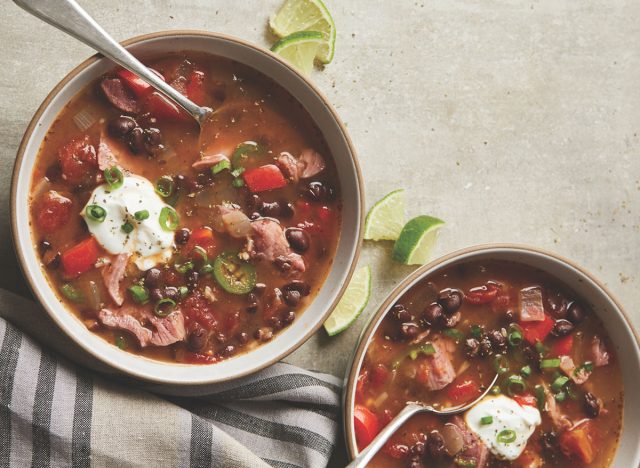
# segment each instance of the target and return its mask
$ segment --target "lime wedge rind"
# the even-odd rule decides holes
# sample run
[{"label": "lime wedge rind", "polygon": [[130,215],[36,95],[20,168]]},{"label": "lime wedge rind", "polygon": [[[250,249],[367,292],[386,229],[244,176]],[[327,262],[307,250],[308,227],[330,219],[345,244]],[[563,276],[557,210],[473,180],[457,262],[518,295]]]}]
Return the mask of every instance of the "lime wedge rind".
[{"label": "lime wedge rind", "polygon": [[406,200],[404,189],[399,189],[391,192],[375,203],[368,213],[365,220],[364,237],[365,240],[397,240],[404,225],[404,219]]},{"label": "lime wedge rind", "polygon": [[325,5],[321,0],[286,0],[277,13],[272,15],[269,19],[269,26],[272,32],[277,36],[281,38],[285,37],[295,32],[308,30],[321,32],[324,38],[324,42],[320,47],[316,54],[316,58],[321,62],[326,64],[332,61],[334,54],[334,50],[336,34],[336,28],[332,17]]},{"label": "lime wedge rind", "polygon": [[368,304],[371,292],[371,271],[369,266],[364,266],[355,271],[347,288],[333,312],[325,322],[324,327],[329,336],[335,336],[348,328],[361,314]]},{"label": "lime wedge rind", "polygon": [[323,42],[323,37],[320,32],[312,31],[300,31],[291,34],[279,40],[272,46],[271,51],[279,55],[301,70],[305,73],[310,73],[313,68],[313,63],[316,52]]},{"label": "lime wedge rind", "polygon": [[435,243],[441,226],[445,224],[441,219],[425,215],[422,215],[412,219],[405,225],[394,245],[392,256],[394,260],[410,265],[425,264],[430,257],[432,249]]}]

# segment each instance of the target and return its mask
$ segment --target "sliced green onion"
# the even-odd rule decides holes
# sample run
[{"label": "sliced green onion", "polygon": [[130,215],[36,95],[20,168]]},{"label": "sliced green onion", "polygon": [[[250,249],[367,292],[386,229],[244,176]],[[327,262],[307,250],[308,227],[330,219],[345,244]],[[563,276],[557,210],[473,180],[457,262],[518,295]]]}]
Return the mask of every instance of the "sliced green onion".
[{"label": "sliced green onion", "polygon": [[251,141],[247,141],[238,145],[234,151],[232,155],[231,160],[233,167],[241,167],[246,160],[248,160],[249,156],[254,156],[258,154],[261,150],[260,146],[255,142]]},{"label": "sliced green onion", "polygon": [[165,231],[175,231],[179,224],[179,217],[176,211],[170,207],[166,206],[162,208],[159,217],[159,221],[161,228]]},{"label": "sliced green onion", "polygon": [[149,211],[147,210],[141,210],[134,213],[134,217],[136,221],[142,221],[149,218]]},{"label": "sliced green onion", "polygon": [[162,176],[156,181],[155,186],[155,190],[161,197],[166,198],[170,197],[174,193],[175,189],[175,184],[173,178],[169,176]]},{"label": "sliced green onion", "polygon": [[506,356],[499,354],[495,356],[494,361],[494,368],[497,374],[502,374],[506,373],[509,369]]},{"label": "sliced green onion", "polygon": [[180,264],[175,264],[174,267],[176,271],[183,274],[186,273],[194,268],[194,266],[193,262],[187,261],[187,262]]},{"label": "sliced green onion", "polygon": [[124,176],[121,170],[115,166],[107,168],[103,171],[104,177],[106,181],[110,188],[110,189],[115,190],[119,188],[123,185]]},{"label": "sliced green onion", "polygon": [[483,331],[483,327],[479,326],[481,325],[474,324],[470,326],[470,333],[474,338],[479,339],[481,336]]},{"label": "sliced green onion", "polygon": [[548,348],[539,341],[537,341],[535,345],[535,348],[538,353],[543,356],[547,354],[549,350]]},{"label": "sliced green onion", "polygon": [[498,385],[494,385],[490,390],[491,394],[496,395],[498,395],[502,393],[501,389]]},{"label": "sliced green onion", "polygon": [[84,296],[81,291],[71,284],[70,283],[66,283],[61,286],[61,290],[64,296],[71,301],[75,303],[80,303],[84,301]]},{"label": "sliced green onion", "polygon": [[127,341],[126,337],[122,334],[117,334],[114,339],[114,342],[117,347],[123,350],[127,349]]},{"label": "sliced green onion", "polygon": [[515,347],[521,344],[523,339],[523,335],[520,331],[514,330],[508,334],[508,341],[511,346]]},{"label": "sliced green onion", "polygon": [[176,306],[176,302],[169,298],[164,298],[157,302],[154,308],[154,313],[159,317],[165,317],[169,315],[173,311]]},{"label": "sliced green onion", "polygon": [[235,178],[232,182],[232,186],[236,188],[239,188],[244,186],[245,184],[244,180],[241,178]]},{"label": "sliced green onion", "polygon": [[510,429],[506,429],[497,434],[497,440],[498,442],[506,444],[514,442],[516,439],[516,432]]},{"label": "sliced green onion", "polygon": [[559,358],[554,358],[550,359],[545,359],[541,360],[540,364],[540,368],[543,369],[554,369],[559,367],[561,362]]},{"label": "sliced green onion", "polygon": [[180,286],[178,289],[181,296],[181,297],[185,297],[188,293],[189,291],[188,287],[184,286]]},{"label": "sliced green onion", "polygon": [[146,304],[149,300],[149,293],[146,288],[138,284],[134,284],[128,288],[129,293],[134,301],[139,304]]},{"label": "sliced green onion", "polygon": [[96,204],[92,204],[87,206],[85,210],[85,215],[90,219],[102,223],[106,218],[106,214],[107,214],[106,210],[102,207]]},{"label": "sliced green onion", "polygon": [[223,171],[223,170],[230,169],[231,165],[229,161],[225,159],[221,161],[212,167],[211,170],[212,174],[215,175]]},{"label": "sliced green onion", "polygon": [[521,373],[524,377],[528,377],[531,375],[532,371],[531,367],[528,365],[527,365],[523,367],[522,366]]},{"label": "sliced green onion", "polygon": [[574,372],[574,375],[577,375],[580,371],[584,371],[588,373],[594,372],[593,371],[593,363],[590,361],[586,361],[583,365],[579,366]]},{"label": "sliced green onion", "polygon": [[562,402],[566,399],[567,395],[566,392],[562,391],[560,391],[554,395],[554,397],[558,402]]},{"label": "sliced green onion", "polygon": [[214,266],[210,262],[206,262],[202,267],[201,266],[200,273],[204,274],[208,274],[210,273],[214,270]]},{"label": "sliced green onion", "polygon": [[238,167],[230,172],[230,173],[234,178],[238,178],[245,170],[245,168],[243,167]]},{"label": "sliced green onion", "polygon": [[577,400],[578,396],[575,391],[574,384],[573,386],[572,382],[569,382],[565,385],[564,390],[567,394],[567,396],[573,400]]},{"label": "sliced green onion", "polygon": [[127,234],[131,233],[133,231],[134,227],[131,223],[127,221],[121,227],[122,231],[126,233]]},{"label": "sliced green onion", "polygon": [[191,253],[196,255],[200,256],[203,262],[206,263],[208,262],[208,255],[206,251],[202,246],[196,245],[193,249]]},{"label": "sliced green onion", "polygon": [[463,333],[458,330],[454,328],[450,329],[447,329],[442,332],[445,335],[453,339],[457,342],[460,342],[464,337]]},{"label": "sliced green onion", "polygon": [[485,416],[480,419],[481,426],[482,425],[488,425],[493,423],[493,417],[491,416]]},{"label": "sliced green onion", "polygon": [[522,393],[526,389],[526,385],[523,379],[520,375],[514,374],[508,377],[507,382],[507,390],[510,396],[511,395]]},{"label": "sliced green onion", "polygon": [[432,355],[436,353],[436,350],[432,343],[428,342],[416,348],[410,350],[408,354],[411,359],[415,360],[418,356],[420,354]]},{"label": "sliced green onion", "polygon": [[538,409],[542,412],[544,410],[545,406],[546,396],[546,392],[543,386],[544,385],[536,385],[534,388],[535,395],[537,402]]},{"label": "sliced green onion", "polygon": [[554,392],[558,392],[569,382],[569,378],[565,376],[561,376],[557,378],[556,378],[552,384],[551,383],[551,388]]}]

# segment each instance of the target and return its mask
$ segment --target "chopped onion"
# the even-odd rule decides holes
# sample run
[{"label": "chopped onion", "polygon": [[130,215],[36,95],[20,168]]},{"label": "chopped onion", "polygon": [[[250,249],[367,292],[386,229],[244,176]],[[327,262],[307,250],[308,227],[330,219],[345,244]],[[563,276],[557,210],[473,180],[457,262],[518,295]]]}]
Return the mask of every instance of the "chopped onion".
[{"label": "chopped onion", "polygon": [[88,283],[88,292],[87,297],[89,305],[93,310],[100,310],[102,303],[101,296],[97,285],[95,281],[90,280]]},{"label": "chopped onion", "polygon": [[80,131],[84,131],[91,127],[97,120],[97,116],[92,113],[88,108],[85,108],[73,116],[73,121]]},{"label": "chopped onion", "polygon": [[470,362],[466,360],[465,360],[456,372],[456,376],[459,376],[465,372],[470,366]]},{"label": "chopped onion", "polygon": [[251,225],[250,220],[241,210],[234,210],[222,215],[222,220],[228,232],[232,237],[239,238],[247,237],[251,231]]},{"label": "chopped onion", "polygon": [[32,199],[37,199],[41,196],[43,192],[49,188],[50,182],[47,178],[43,177],[34,187],[34,188],[32,192]]},{"label": "chopped onion", "polygon": [[387,392],[383,392],[374,400],[373,404],[376,408],[381,406],[387,399],[388,398],[388,394]]},{"label": "chopped onion", "polygon": [[460,428],[455,425],[451,423],[446,423],[442,430],[442,435],[444,439],[444,444],[447,454],[453,457],[463,449],[464,443],[462,432]]}]

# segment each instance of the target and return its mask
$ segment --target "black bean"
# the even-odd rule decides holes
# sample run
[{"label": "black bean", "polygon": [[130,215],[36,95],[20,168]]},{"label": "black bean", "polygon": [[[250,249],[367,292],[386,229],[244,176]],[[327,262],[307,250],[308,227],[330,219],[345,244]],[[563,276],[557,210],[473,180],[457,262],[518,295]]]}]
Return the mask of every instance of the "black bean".
[{"label": "black bean", "polygon": [[420,333],[420,329],[418,325],[412,322],[407,322],[409,323],[403,323],[400,328],[401,335],[406,338],[410,339],[415,337]]},{"label": "black bean", "polygon": [[313,201],[319,202],[323,202],[329,200],[333,197],[333,189],[328,185],[318,181],[315,181],[308,184],[307,188],[305,189],[303,193],[305,197]]},{"label": "black bean", "polygon": [[151,155],[155,155],[159,152],[164,148],[162,144],[162,138],[160,130],[156,128],[149,128],[144,130],[144,146],[147,153]]},{"label": "black bean", "polygon": [[249,339],[249,337],[247,333],[245,332],[240,332],[237,336],[237,341],[238,341],[240,346],[242,346],[248,343]]},{"label": "black bean", "polygon": [[283,297],[286,304],[292,307],[297,307],[301,299],[301,295],[300,292],[295,290],[290,289],[288,290],[284,290],[283,293]]},{"label": "black bean", "polygon": [[299,253],[303,253],[307,251],[309,247],[310,243],[308,234],[304,230],[297,228],[287,228],[285,232],[286,238],[293,250]]},{"label": "black bean", "polygon": [[190,230],[186,228],[180,228],[182,229],[178,229],[175,233],[175,240],[176,244],[181,245],[183,245],[187,243],[190,237]]},{"label": "black bean", "polygon": [[287,219],[288,219],[292,218],[295,212],[293,204],[289,202],[284,201],[280,201],[281,217]]},{"label": "black bean", "polygon": [[573,323],[565,319],[557,319],[551,332],[554,336],[563,337],[569,335],[573,331],[574,327]]},{"label": "black bean", "polygon": [[295,320],[296,316],[295,312],[293,311],[289,311],[285,313],[282,320],[285,325],[289,325],[290,324]]},{"label": "black bean", "polygon": [[410,453],[414,455],[423,455],[425,452],[425,444],[422,442],[416,442],[410,449]]},{"label": "black bean", "polygon": [[276,257],[274,261],[274,265],[280,270],[283,272],[286,272],[292,269],[292,264],[290,260],[285,256],[281,255],[281,256]]},{"label": "black bean", "polygon": [[540,444],[543,452],[545,456],[551,460],[555,459],[558,452],[559,447],[559,443],[557,434],[552,431],[547,432],[543,432],[540,437]]},{"label": "black bean", "polygon": [[46,252],[52,248],[51,243],[45,240],[41,240],[38,246],[39,248],[39,252],[41,256]]},{"label": "black bean", "polygon": [[594,418],[598,417],[601,408],[601,404],[599,400],[596,396],[589,392],[584,394],[584,402],[583,406],[585,412],[589,418]]},{"label": "black bean", "polygon": [[411,459],[409,464],[408,467],[411,468],[423,468],[424,466],[422,462],[419,457],[415,457]]},{"label": "black bean", "polygon": [[234,355],[236,350],[235,347],[232,345],[227,345],[222,352],[223,356],[228,357],[233,355],[233,353]]},{"label": "black bean", "polygon": [[479,343],[480,343],[479,355],[482,357],[486,357],[491,355],[493,352],[491,341],[487,334],[484,334],[480,339]]},{"label": "black bean", "polygon": [[461,312],[457,312],[450,316],[442,315],[441,320],[442,325],[447,328],[452,328],[454,327],[460,322],[461,318]]},{"label": "black bean", "polygon": [[187,345],[189,349],[196,352],[202,350],[206,346],[208,339],[208,335],[205,329],[198,325],[194,330],[190,331],[187,338]]},{"label": "black bean", "polygon": [[395,319],[402,323],[411,321],[413,319],[412,316],[406,308],[401,304],[395,304],[392,309],[392,314]]},{"label": "black bean", "polygon": [[507,340],[505,336],[501,330],[493,330],[488,333],[489,339],[495,352],[499,353],[503,353],[506,349],[507,345]]},{"label": "black bean", "polygon": [[557,319],[565,319],[567,312],[567,302],[565,298],[559,293],[550,293],[544,297],[544,305],[545,311],[553,317]]},{"label": "black bean", "polygon": [[127,143],[129,147],[134,154],[138,154],[145,150],[144,139],[144,130],[140,127],[135,127],[128,133],[127,138]]},{"label": "black bean", "polygon": [[213,174],[209,171],[205,171],[207,172],[201,172],[197,174],[195,179],[196,183],[197,190],[199,190],[204,187],[215,184],[214,183],[214,179]]},{"label": "black bean", "polygon": [[457,290],[453,289],[446,289],[441,291],[437,302],[442,306],[444,312],[450,315],[458,311],[462,303],[463,296],[461,292]]},{"label": "black bean", "polygon": [[300,280],[294,280],[281,288],[282,291],[290,290],[294,290],[299,292],[302,297],[308,296],[310,293],[310,288],[309,284]]},{"label": "black bean", "polygon": [[145,274],[144,281],[146,288],[155,288],[159,286],[161,282],[161,278],[162,274],[158,268],[150,268]]},{"label": "black bean", "polygon": [[423,317],[428,324],[433,326],[437,324],[441,320],[443,316],[443,306],[436,302],[433,302],[426,307],[423,312]]},{"label": "black bean", "polygon": [[228,339],[226,335],[222,332],[217,332],[219,333],[216,333],[215,337],[218,343],[223,344],[225,344],[226,343]]},{"label": "black bean", "polygon": [[281,214],[281,208],[280,203],[276,201],[277,202],[261,202],[259,206],[257,211],[263,216],[268,217],[278,218]]},{"label": "black bean", "polygon": [[429,435],[426,443],[427,449],[430,455],[434,458],[438,458],[445,454],[445,442],[443,437],[438,430],[433,430]]},{"label": "black bean", "polygon": [[163,294],[164,298],[170,299],[176,302],[179,300],[180,296],[179,290],[176,287],[170,286],[164,288]]},{"label": "black bean", "polygon": [[186,281],[188,289],[191,291],[195,290],[197,288],[199,280],[199,275],[198,271],[194,270],[190,270],[186,275]]},{"label": "black bean", "polygon": [[108,130],[111,135],[118,138],[122,138],[124,137],[137,126],[136,121],[132,118],[128,116],[119,116],[109,122],[108,126]]},{"label": "black bean", "polygon": [[468,357],[472,358],[478,355],[480,348],[480,342],[475,338],[467,338],[464,345],[465,353]]},{"label": "black bean", "polygon": [[48,267],[53,269],[57,269],[59,267],[61,260],[61,254],[60,252],[56,252],[54,256],[50,259],[46,265]]},{"label": "black bean", "polygon": [[163,297],[163,292],[160,288],[156,287],[150,289],[149,292],[151,300],[154,302],[160,301]]},{"label": "black bean", "polygon": [[246,308],[246,312],[253,314],[257,312],[259,307],[259,300],[256,294],[254,293],[249,293],[247,297],[247,300],[248,304]]},{"label": "black bean", "polygon": [[572,323],[576,325],[582,322],[585,317],[585,313],[583,308],[578,302],[572,302],[568,309],[567,317]]},{"label": "black bean", "polygon": [[283,328],[282,322],[278,317],[274,316],[270,317],[265,321],[275,330],[279,330]]}]

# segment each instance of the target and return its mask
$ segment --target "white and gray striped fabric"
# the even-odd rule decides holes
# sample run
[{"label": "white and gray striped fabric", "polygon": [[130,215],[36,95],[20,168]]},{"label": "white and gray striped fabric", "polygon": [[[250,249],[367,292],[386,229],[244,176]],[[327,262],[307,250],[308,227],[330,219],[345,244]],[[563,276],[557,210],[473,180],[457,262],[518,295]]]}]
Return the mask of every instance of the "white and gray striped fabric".
[{"label": "white and gray striped fabric", "polygon": [[146,384],[108,373],[64,336],[36,304],[0,289],[0,365],[0,467],[104,467],[108,466],[183,467],[257,467],[262,466],[289,467],[319,467],[327,465],[337,438],[338,426],[340,383],[336,377],[308,371],[283,363],[277,364],[257,374],[240,380],[211,387],[187,390]]}]

